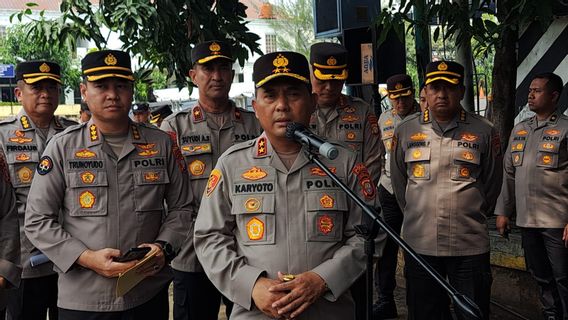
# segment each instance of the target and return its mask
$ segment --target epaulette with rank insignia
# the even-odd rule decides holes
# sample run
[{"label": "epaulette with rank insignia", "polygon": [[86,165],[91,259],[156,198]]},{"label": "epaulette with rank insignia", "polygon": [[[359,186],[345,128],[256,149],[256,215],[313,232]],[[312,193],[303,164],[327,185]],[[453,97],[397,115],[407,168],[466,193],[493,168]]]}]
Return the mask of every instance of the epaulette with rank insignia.
[{"label": "epaulette with rank insignia", "polygon": [[201,122],[205,120],[205,115],[203,110],[199,105],[195,105],[192,109],[191,113],[193,122],[196,123]]},{"label": "epaulette with rank insignia", "polygon": [[431,122],[430,113],[429,114],[429,109],[427,106],[422,113],[421,120],[422,123],[427,123]]}]

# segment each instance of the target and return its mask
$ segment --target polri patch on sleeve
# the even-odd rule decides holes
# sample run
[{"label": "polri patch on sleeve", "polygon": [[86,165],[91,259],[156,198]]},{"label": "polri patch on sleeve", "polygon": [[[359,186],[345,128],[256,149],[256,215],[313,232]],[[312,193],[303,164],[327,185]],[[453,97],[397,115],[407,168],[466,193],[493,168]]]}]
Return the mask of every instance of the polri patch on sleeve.
[{"label": "polri patch on sleeve", "polygon": [[44,175],[48,173],[52,170],[53,166],[53,162],[51,158],[48,156],[43,156],[40,160],[37,166],[37,173],[41,175]]}]

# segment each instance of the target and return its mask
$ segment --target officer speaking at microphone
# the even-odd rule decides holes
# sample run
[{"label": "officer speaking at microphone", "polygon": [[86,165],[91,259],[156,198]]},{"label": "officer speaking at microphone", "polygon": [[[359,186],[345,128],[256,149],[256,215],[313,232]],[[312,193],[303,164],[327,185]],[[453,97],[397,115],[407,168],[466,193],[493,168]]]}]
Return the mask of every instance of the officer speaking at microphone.
[{"label": "officer speaking at microphone", "polygon": [[[198,258],[209,278],[222,293],[234,302],[231,320],[281,318],[346,320],[355,318],[355,306],[349,290],[352,284],[364,271],[363,242],[355,234],[353,226],[362,223],[362,211],[326,175],[320,168],[310,162],[302,145],[286,137],[287,125],[296,122],[306,126],[315,106],[315,96],[311,92],[308,64],[303,55],[293,52],[275,52],[260,57],[254,64],[253,76],[256,94],[252,107],[265,133],[256,139],[233,146],[222,155],[210,175],[195,225],[194,242]],[[356,155],[336,143],[340,155],[333,161],[319,157],[331,171],[336,173],[347,185],[369,203],[374,203],[376,195],[375,187],[364,164],[357,162]]]},{"label": "officer speaking at microphone", "polygon": [[[82,59],[82,74],[81,93],[92,114],[91,120],[87,123],[71,127],[51,140],[39,162],[28,200],[25,223],[25,231],[31,242],[54,263],[59,274],[58,289],[59,319],[169,319],[168,286],[173,276],[168,264],[182,244],[191,226],[192,196],[184,162],[176,142],[158,128],[132,122],[128,115],[132,103],[134,79],[128,54],[122,51],[104,50],[90,53]],[[137,272],[146,278],[122,296],[117,295],[117,276],[135,265],[137,261],[121,262],[115,261],[132,248],[147,247],[154,256]]]}]

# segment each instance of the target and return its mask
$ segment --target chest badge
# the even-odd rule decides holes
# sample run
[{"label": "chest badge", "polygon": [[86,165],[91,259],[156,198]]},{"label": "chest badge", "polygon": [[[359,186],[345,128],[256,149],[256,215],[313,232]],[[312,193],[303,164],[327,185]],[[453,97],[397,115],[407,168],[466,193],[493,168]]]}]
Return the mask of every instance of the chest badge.
[{"label": "chest badge", "polygon": [[17,155],[16,156],[16,160],[21,162],[26,161],[31,159],[30,155],[26,153],[21,153]]},{"label": "chest badge", "polygon": [[355,133],[350,131],[351,132],[347,132],[346,136],[347,140],[354,140],[356,138],[356,134]]},{"label": "chest badge", "polygon": [[261,168],[259,168],[255,166],[252,167],[252,168],[244,172],[241,176],[245,179],[254,181],[259,180],[265,178],[268,174]]},{"label": "chest badge", "polygon": [[390,118],[386,120],[385,123],[386,126],[389,126],[393,124],[393,120]]},{"label": "chest badge", "polygon": [[342,117],[341,120],[347,122],[354,122],[359,120],[359,117],[355,115],[351,114],[349,114]]},{"label": "chest badge", "polygon": [[413,160],[414,159],[418,159],[422,156],[422,152],[419,150],[414,150],[412,153]]},{"label": "chest badge", "polygon": [[344,107],[344,112],[349,113],[355,113],[355,111],[356,111],[354,107],[346,107],[345,109]]},{"label": "chest badge", "polygon": [[548,165],[552,163],[552,156],[548,155],[544,155],[543,157],[542,155],[542,163],[546,165]]},{"label": "chest badge", "polygon": [[189,166],[190,172],[195,176],[199,176],[203,174],[206,166],[204,162],[199,160],[195,160],[191,162]]},{"label": "chest badge", "polygon": [[413,176],[417,178],[421,178],[425,177],[426,170],[423,164],[415,164],[412,169]]},{"label": "chest badge", "polygon": [[469,168],[465,167],[461,167],[459,171],[459,176],[463,178],[469,178],[470,176],[470,172]]},{"label": "chest badge", "polygon": [[549,150],[551,151],[555,149],[555,145],[551,143],[543,143],[542,146],[543,149]]},{"label": "chest badge", "polygon": [[247,234],[250,240],[259,240],[263,238],[264,234],[264,223],[265,222],[255,217],[251,219],[246,223],[246,228]]},{"label": "chest badge", "polygon": [[512,151],[522,151],[524,146],[524,144],[522,143],[517,143],[512,145]]},{"label": "chest badge", "polygon": [[[310,169],[310,173],[311,175],[322,176],[327,176],[327,175],[321,168],[317,167],[313,167],[311,168]],[[328,169],[333,173],[335,174],[336,172],[336,167],[329,167]]]},{"label": "chest badge", "polygon": [[33,172],[30,168],[26,167],[22,167],[17,171],[17,175],[21,183],[23,183],[27,184],[31,182],[33,177]]},{"label": "chest badge", "polygon": [[93,158],[96,157],[96,153],[93,152],[87,149],[83,149],[81,150],[80,150],[75,153],[75,157],[85,159],[89,158]]},{"label": "chest badge", "polygon": [[140,152],[138,154],[141,156],[145,156],[147,157],[155,155],[159,153],[159,151],[154,149],[155,145],[154,143],[149,143],[151,144],[139,144],[135,145],[140,149]]},{"label": "chest badge", "polygon": [[475,158],[473,153],[469,151],[466,151],[462,153],[463,160],[464,159],[470,161],[474,160],[474,158]]},{"label": "chest badge", "polygon": [[154,172],[152,171],[150,172],[145,172],[144,175],[144,180],[147,182],[154,182],[159,180],[160,178],[160,176],[158,172]]},{"label": "chest badge", "polygon": [[474,142],[478,140],[478,136],[471,133],[464,133],[461,135],[461,139],[470,142]]},{"label": "chest badge", "polygon": [[320,199],[320,203],[323,208],[333,208],[335,200],[330,196],[328,194],[324,194]]},{"label": "chest badge", "polygon": [[79,201],[81,208],[89,209],[93,207],[95,203],[96,199],[95,195],[91,192],[87,190],[82,192],[79,197]]},{"label": "chest badge", "polygon": [[333,231],[334,226],[334,222],[332,218],[328,215],[323,215],[319,217],[318,218],[318,227],[319,231],[326,235]]},{"label": "chest badge", "polygon": [[425,141],[428,136],[425,134],[421,132],[419,132],[411,135],[410,138],[413,141]]},{"label": "chest badge", "polygon": [[255,198],[250,198],[245,201],[244,205],[247,212],[256,212],[260,209],[261,205],[261,201],[259,199]]},{"label": "chest badge", "polygon": [[91,172],[87,171],[80,174],[82,175],[80,175],[82,182],[85,184],[91,184],[93,183],[95,179],[95,175]]},{"label": "chest badge", "polygon": [[556,129],[547,129],[549,130],[545,130],[544,133],[548,135],[556,136],[560,134],[560,131]]},{"label": "chest badge", "polygon": [[23,144],[28,143],[33,141],[33,139],[31,138],[25,137],[25,133],[19,130],[16,130],[15,132],[15,136],[10,138],[9,139],[10,142],[18,143],[19,144]]}]

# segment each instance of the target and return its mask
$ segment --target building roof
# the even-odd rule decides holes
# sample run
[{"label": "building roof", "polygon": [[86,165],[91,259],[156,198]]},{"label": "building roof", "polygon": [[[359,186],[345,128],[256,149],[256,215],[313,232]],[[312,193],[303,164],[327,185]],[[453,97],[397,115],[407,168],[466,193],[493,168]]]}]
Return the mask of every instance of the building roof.
[{"label": "building roof", "polygon": [[246,13],[246,15],[248,19],[260,19],[265,18],[261,16],[261,9],[263,5],[263,4],[268,3],[270,2],[266,0],[241,0],[239,1],[247,6]]}]

